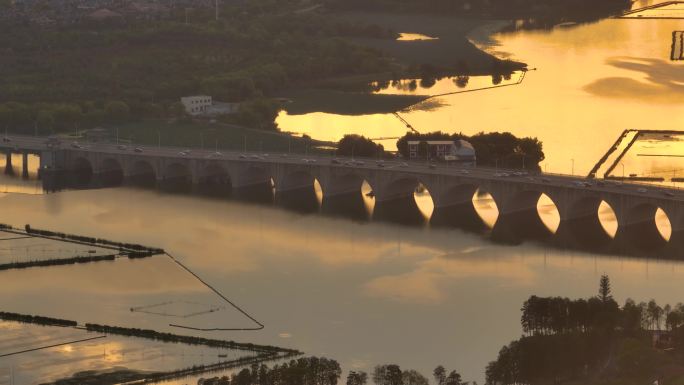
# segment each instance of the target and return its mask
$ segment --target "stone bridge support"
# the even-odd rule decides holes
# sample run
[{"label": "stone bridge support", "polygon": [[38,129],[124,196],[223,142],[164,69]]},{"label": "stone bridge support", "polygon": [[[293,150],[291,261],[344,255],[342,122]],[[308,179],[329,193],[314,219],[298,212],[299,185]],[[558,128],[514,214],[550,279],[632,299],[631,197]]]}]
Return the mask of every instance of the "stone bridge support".
[{"label": "stone bridge support", "polygon": [[431,226],[444,227],[456,227],[467,231],[478,232],[486,231],[487,227],[478,213],[475,208],[473,200],[476,193],[479,187],[479,183],[473,179],[458,177],[441,177],[437,176],[432,178],[427,184],[427,187],[430,192],[434,205],[434,209],[430,221]]},{"label": "stone bridge support", "polygon": [[328,173],[323,173],[320,177],[319,182],[323,191],[323,197],[321,211],[326,214],[347,217],[353,219],[365,220],[369,219],[369,212],[367,211],[363,194],[362,189],[365,178],[365,175],[352,170],[331,168]]},{"label": "stone bridge support", "polygon": [[414,196],[417,188],[422,182],[420,179],[412,175],[394,175],[390,173],[375,171],[368,172],[367,179],[372,187],[375,200],[375,205],[373,213],[373,219],[398,223],[417,225],[426,223],[426,219],[419,209]]},{"label": "stone bridge support", "polygon": [[274,187],[273,170],[269,165],[265,164],[244,162],[244,163],[231,162],[226,164],[226,167],[231,179],[232,189],[232,196],[236,199],[249,202],[262,203],[273,203],[274,199]]},{"label": "stone bridge support", "polygon": [[276,203],[286,208],[306,213],[317,212],[320,208],[320,202],[316,193],[315,182],[317,180],[319,168],[308,165],[291,165],[276,165],[272,174],[275,182],[275,197]]},{"label": "stone bridge support", "polygon": [[14,171],[12,161],[12,152],[8,150],[5,154],[5,159],[6,157],[5,164],[5,168],[4,173],[7,175],[14,175]]},{"label": "stone bridge support", "polygon": [[483,188],[492,195],[498,210],[498,217],[491,233],[492,239],[497,242],[517,244],[527,239],[541,240],[550,238],[553,234],[544,223],[539,215],[538,204],[541,197],[547,191],[541,186],[533,186],[522,184],[518,185],[496,181],[483,184]]}]

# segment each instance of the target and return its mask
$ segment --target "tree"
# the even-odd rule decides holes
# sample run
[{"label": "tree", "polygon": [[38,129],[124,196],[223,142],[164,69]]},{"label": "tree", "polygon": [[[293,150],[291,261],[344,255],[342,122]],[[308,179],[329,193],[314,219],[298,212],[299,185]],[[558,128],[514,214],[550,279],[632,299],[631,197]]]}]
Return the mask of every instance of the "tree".
[{"label": "tree", "polygon": [[392,364],[388,365],[377,365],[374,369],[373,376],[373,380],[376,385],[402,385],[402,372],[399,366]]},{"label": "tree", "polygon": [[599,298],[604,304],[608,302],[608,301],[612,299],[611,292],[610,280],[608,276],[604,274],[604,275],[601,276],[600,281],[599,294]]},{"label": "tree", "polygon": [[375,157],[384,153],[384,148],[381,144],[377,144],[371,140],[363,136],[352,134],[346,135],[338,142],[336,154],[340,156],[352,156],[371,157]]},{"label": "tree", "polygon": [[447,377],[445,383],[445,385],[466,385],[464,384],[463,384],[461,375],[457,372],[456,371],[452,371]]},{"label": "tree", "polygon": [[438,365],[433,371],[433,376],[437,385],[444,385],[444,384],[446,380],[446,370],[442,365]]},{"label": "tree", "polygon": [[402,385],[429,385],[428,379],[420,373],[415,370],[406,370],[402,372]]},{"label": "tree", "polygon": [[113,101],[105,104],[105,110],[108,121],[119,124],[124,123],[129,120],[130,114],[130,107],[125,103],[121,101]]},{"label": "tree", "polygon": [[51,132],[55,121],[53,115],[50,111],[42,110],[38,112],[36,119],[36,123],[39,129],[44,132]]},{"label": "tree", "polygon": [[357,372],[355,371],[350,371],[347,377],[347,381],[346,384],[349,385],[365,385],[367,381],[367,373],[366,373],[362,371]]}]

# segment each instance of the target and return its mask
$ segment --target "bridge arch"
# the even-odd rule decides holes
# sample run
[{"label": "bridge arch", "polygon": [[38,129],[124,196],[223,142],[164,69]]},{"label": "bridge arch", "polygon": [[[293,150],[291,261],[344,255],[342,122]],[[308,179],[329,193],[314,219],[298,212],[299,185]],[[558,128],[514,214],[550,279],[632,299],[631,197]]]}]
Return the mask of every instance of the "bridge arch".
[{"label": "bridge arch", "polygon": [[362,220],[368,220],[372,214],[375,203],[374,195],[372,187],[364,176],[354,171],[343,170],[332,175],[322,183],[323,196],[322,197],[322,212],[328,214]]},{"label": "bridge arch", "polygon": [[102,186],[106,187],[110,187],[119,186],[123,183],[124,177],[124,171],[122,166],[118,160],[114,158],[105,158],[100,164],[98,177]]},{"label": "bridge arch", "polygon": [[476,201],[479,188],[478,184],[467,182],[453,185],[439,192],[437,196],[434,196],[435,207],[430,220],[431,226],[441,226],[456,227],[468,231],[481,232],[488,228],[483,219],[476,209]]},{"label": "bridge arch", "polygon": [[279,204],[287,208],[302,212],[315,212],[320,209],[324,192],[319,181],[309,170],[301,169],[284,175],[276,182],[276,199]]},{"label": "bridge arch", "polygon": [[557,226],[553,227],[546,224],[540,210],[540,201],[556,212],[559,212],[553,199],[542,190],[532,189],[524,189],[514,193],[508,197],[504,197],[503,194],[495,194],[495,199],[498,199],[497,204],[499,213],[492,232],[492,236],[495,240],[513,243],[518,243],[526,239],[535,239],[540,240],[550,238],[557,230]]},{"label": "bridge arch", "polygon": [[202,168],[200,172],[198,190],[201,193],[207,195],[221,197],[227,197],[231,195],[232,191],[232,180],[226,168],[219,163],[210,163]]},{"label": "bridge arch", "polygon": [[270,170],[265,167],[254,165],[248,165],[250,166],[237,168],[233,173],[235,177],[231,180],[232,184],[232,196],[243,201],[259,203],[273,203],[275,195],[275,184]]},{"label": "bridge arch", "polygon": [[613,241],[618,229],[618,225],[614,209],[610,204],[598,196],[593,195],[591,196],[584,196],[570,203],[568,209],[561,213],[561,220],[556,235],[558,240],[562,245],[597,250],[606,250]]},{"label": "bridge arch", "polygon": [[94,170],[92,163],[87,158],[83,157],[76,157],[71,163],[70,170],[72,183],[75,187],[80,188],[87,187],[91,184],[93,180]]},{"label": "bridge arch", "polygon": [[663,234],[663,230],[659,229],[657,219],[667,222],[671,229],[670,221],[665,212],[656,205],[651,203],[640,203],[627,209],[622,218],[620,218],[617,238],[621,243],[628,248],[634,248],[639,252],[657,251],[662,250],[667,244],[669,240],[669,234]]},{"label": "bridge arch", "polygon": [[409,176],[403,176],[385,183],[379,186],[372,186],[375,199],[375,206],[373,212],[373,219],[382,220],[404,224],[424,224],[428,222],[434,210],[434,202],[427,185],[417,177]]},{"label": "bridge arch", "polygon": [[174,162],[167,164],[163,171],[161,183],[161,188],[170,192],[186,193],[191,191],[193,179],[191,170],[186,164],[179,162]]},{"label": "bridge arch", "polygon": [[130,184],[135,186],[144,187],[155,187],[157,180],[157,173],[153,165],[149,162],[145,160],[137,160],[132,163],[128,168],[127,179]]}]

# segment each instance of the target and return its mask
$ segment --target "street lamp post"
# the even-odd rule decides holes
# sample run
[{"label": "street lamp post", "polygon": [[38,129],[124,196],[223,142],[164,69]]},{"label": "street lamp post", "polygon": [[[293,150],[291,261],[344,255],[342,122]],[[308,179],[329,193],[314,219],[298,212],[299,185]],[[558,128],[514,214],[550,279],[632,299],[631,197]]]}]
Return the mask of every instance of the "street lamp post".
[{"label": "street lamp post", "polygon": [[573,157],[571,160],[572,162],[572,166],[571,173],[574,177],[574,167],[575,161]]},{"label": "street lamp post", "polygon": [[158,148],[161,148],[161,135],[159,130],[157,130],[158,142]]}]

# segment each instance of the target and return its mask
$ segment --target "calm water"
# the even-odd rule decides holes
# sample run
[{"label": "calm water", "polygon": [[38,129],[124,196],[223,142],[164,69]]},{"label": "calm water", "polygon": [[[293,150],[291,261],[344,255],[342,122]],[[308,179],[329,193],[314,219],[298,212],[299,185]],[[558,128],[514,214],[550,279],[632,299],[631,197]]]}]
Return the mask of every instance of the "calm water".
[{"label": "calm water", "polygon": [[[600,275],[609,273],[618,302],[630,297],[640,301],[656,298],[660,303],[684,302],[684,263],[606,256],[553,249],[530,243],[515,247],[493,245],[479,236],[457,231],[356,222],[315,215],[304,216],[270,207],[126,189],[74,191],[43,195],[35,182],[1,178],[1,190],[21,192],[0,195],[1,221],[19,226],[29,223],[37,227],[164,247],[267,326],[263,331],[210,333],[206,336],[291,347],[339,360],[345,369],[371,370],[375,364],[394,363],[429,374],[438,363],[461,372],[465,379],[483,382],[485,364],[494,359],[501,346],[520,336],[520,304],[532,294],[580,297],[595,296]],[[521,32],[493,36],[499,45],[487,47],[501,55],[509,53],[539,70],[530,72],[522,85],[438,98],[429,109],[416,108],[402,114],[421,131],[442,130],[467,133],[507,129],[518,135],[538,136],[544,143],[547,159],[542,168],[558,172],[586,173],[625,128],[674,129],[684,127],[684,83],[682,63],[668,61],[672,30],[684,28],[684,22],[673,20],[606,20],[599,23],[544,32]],[[104,265],[35,269],[3,275],[0,308],[125,325],[141,324],[170,329],[159,320],[130,312],[130,306],[177,298],[214,305],[205,289],[162,259]],[[280,115],[278,122],[282,129],[307,133],[320,139],[335,139],[353,131],[372,137],[401,135],[407,130],[393,115],[341,116],[320,113],[297,116]],[[557,226],[552,206],[539,202],[548,227]],[[630,158],[625,171],[646,173],[649,167]],[[680,167],[676,159],[657,158],[657,170]],[[606,230],[611,230],[610,211],[602,208]],[[419,195],[423,212],[431,211],[429,199]],[[232,313],[221,320],[231,324],[242,321]],[[479,205],[484,213],[494,211],[485,198]],[[383,93],[404,93],[405,89],[387,88]],[[681,150],[675,145],[661,152],[671,154]],[[470,88],[487,79],[471,79]],[[452,90],[454,82],[436,84]]]},{"label": "calm water", "polygon": [[[525,31],[493,35],[494,45],[481,42],[477,44],[501,57],[509,57],[526,62],[532,68],[521,85],[437,98],[427,110],[413,108],[402,114],[414,127],[423,132],[439,130],[472,134],[482,131],[510,131],[519,136],[534,136],[542,140],[547,159],[541,168],[553,172],[586,174],[625,129],[684,129],[684,62],[669,61],[672,30],[684,30],[684,20],[607,19],[597,23],[569,28],[557,28],[551,31]],[[283,111],[278,119],[279,126],[287,131],[302,132],[321,139],[336,140],[347,133],[358,133],[374,138],[403,135],[408,129],[392,114],[347,116],[319,113],[292,116]],[[641,163],[625,171],[629,173],[647,173],[649,169]],[[684,169],[684,164],[678,159],[669,159],[669,168]],[[433,95],[441,93],[437,84],[433,93],[426,89],[421,92]],[[394,140],[382,142],[388,148],[394,148]],[[482,31],[473,31],[472,36],[483,36]]]},{"label": "calm water", "polygon": [[[165,247],[266,325],[264,331],[208,333],[209,336],[292,347],[338,359],[346,369],[371,369],[375,364],[392,362],[427,373],[439,363],[458,369],[467,378],[482,382],[484,366],[495,357],[500,347],[520,335],[519,308],[530,294],[581,297],[594,296],[600,274],[610,274],[618,301],[631,296],[638,301],[652,298],[673,303],[683,300],[684,265],[678,262],[605,257],[576,252],[566,252],[530,244],[518,247],[496,246],[478,236],[457,231],[404,227],[378,223],[365,224],[315,215],[305,216],[273,208],[191,197],[169,196],[146,191],[116,189],[92,191],[76,191],[45,195],[6,194],[0,199],[3,221],[17,225],[31,222],[34,226]],[[114,268],[118,263],[27,270],[4,275],[0,304],[3,309],[34,312],[48,315],[132,325],[148,321],[129,311],[130,304],[149,303],[179,296],[190,297],[205,295],[200,286],[168,265],[150,266],[163,260],[123,262],[121,268]],[[231,316],[224,318],[229,325],[240,320]]]}]

